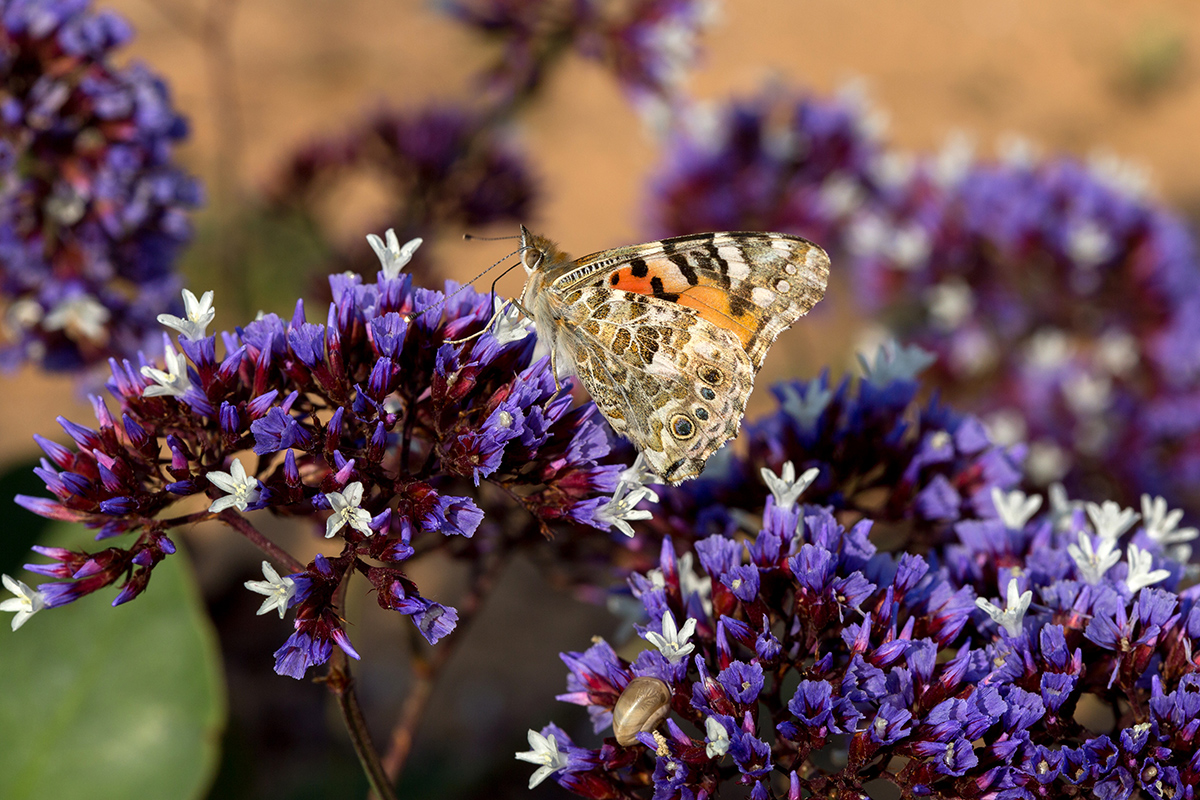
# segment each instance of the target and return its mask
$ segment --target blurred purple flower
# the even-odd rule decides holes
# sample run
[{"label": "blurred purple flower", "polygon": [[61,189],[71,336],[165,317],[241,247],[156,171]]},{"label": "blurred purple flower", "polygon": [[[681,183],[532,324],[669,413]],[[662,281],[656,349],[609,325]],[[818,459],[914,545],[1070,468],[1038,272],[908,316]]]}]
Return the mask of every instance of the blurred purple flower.
[{"label": "blurred purple flower", "polygon": [[132,37],[128,23],[111,11],[92,12],[86,3],[61,0],[4,0],[0,5],[0,299],[4,305],[0,331],[0,363],[10,368],[28,360],[50,370],[79,370],[112,356],[129,357],[140,349],[159,353],[158,312],[180,310],[174,262],[179,249],[191,237],[187,212],[201,204],[201,186],[172,162],[172,147],[187,136],[186,121],[172,109],[166,84],[142,64],[117,67],[113,52]]}]

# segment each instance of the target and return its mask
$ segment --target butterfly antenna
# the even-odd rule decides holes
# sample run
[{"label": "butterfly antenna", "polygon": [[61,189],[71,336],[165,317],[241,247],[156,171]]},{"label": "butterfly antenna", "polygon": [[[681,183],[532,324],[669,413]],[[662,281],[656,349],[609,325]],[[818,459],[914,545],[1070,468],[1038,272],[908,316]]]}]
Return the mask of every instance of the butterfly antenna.
[{"label": "butterfly antenna", "polygon": [[500,241],[520,238],[520,234],[509,235],[505,236],[487,237],[483,237],[464,232],[463,239],[469,241]]},{"label": "butterfly antenna", "polygon": [[[510,258],[521,253],[524,248],[518,248],[517,250],[509,253],[481,272],[461,287],[432,305],[424,309],[417,314],[409,318],[409,321],[417,319],[430,311],[438,308],[461,292],[469,288],[477,281],[489,272]],[[517,265],[517,263],[503,272],[500,277],[501,277]],[[493,296],[494,292],[495,284],[493,284]],[[494,307],[494,299],[492,303]]]}]

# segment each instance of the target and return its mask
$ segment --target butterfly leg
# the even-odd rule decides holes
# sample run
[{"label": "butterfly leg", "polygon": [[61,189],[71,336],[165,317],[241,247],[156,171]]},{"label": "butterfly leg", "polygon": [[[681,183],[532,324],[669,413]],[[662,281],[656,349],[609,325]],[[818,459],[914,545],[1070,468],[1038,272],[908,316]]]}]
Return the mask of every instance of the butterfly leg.
[{"label": "butterfly leg", "polygon": [[485,333],[491,330],[497,319],[501,317],[509,303],[512,303],[516,301],[510,301],[500,305],[482,329],[474,334],[462,338],[450,340],[446,340],[445,344],[462,344],[480,337]]}]

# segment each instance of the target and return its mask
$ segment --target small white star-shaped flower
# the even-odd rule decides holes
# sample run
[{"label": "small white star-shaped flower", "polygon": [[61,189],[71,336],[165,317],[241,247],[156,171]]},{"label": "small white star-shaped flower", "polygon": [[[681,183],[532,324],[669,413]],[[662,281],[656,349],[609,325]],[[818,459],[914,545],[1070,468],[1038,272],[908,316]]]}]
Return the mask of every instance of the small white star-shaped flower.
[{"label": "small white star-shaped flower", "polygon": [[635,520],[643,520],[652,518],[652,512],[645,509],[637,509],[636,506],[646,498],[655,503],[659,499],[657,493],[645,486],[636,486],[622,493],[620,485],[612,499],[596,510],[594,516],[597,521],[615,527],[628,537],[634,537],[634,530],[628,523]]},{"label": "small white star-shaped flower", "polygon": [[401,247],[394,229],[387,229],[386,234],[386,243],[375,234],[368,234],[366,238],[379,259],[385,276],[390,279],[396,278],[411,259],[415,252],[424,241],[420,238],[414,238]]},{"label": "small white star-shaped flower", "polygon": [[558,750],[556,741],[553,735],[547,737],[536,731],[528,729],[528,741],[532,749],[528,751],[515,753],[515,757],[519,760],[540,765],[530,778],[528,788],[533,789],[553,773],[564,768],[568,765],[568,757]]},{"label": "small white star-shaped flower", "polygon": [[1095,531],[1102,539],[1115,541],[1124,533],[1141,517],[1130,508],[1122,508],[1116,501],[1106,500],[1102,505],[1091,502],[1086,503],[1085,509]]},{"label": "small white star-shaped flower", "polygon": [[491,333],[500,345],[523,340],[533,331],[533,323],[512,301],[505,301],[498,297],[494,301],[494,322],[491,327]]},{"label": "small white star-shaped flower", "polygon": [[1006,608],[1002,609],[984,598],[978,597],[975,602],[978,607],[986,613],[1011,636],[1017,636],[1021,633],[1023,618],[1031,604],[1032,596],[1031,590],[1020,593],[1017,579],[1011,578],[1008,584]]},{"label": "small white star-shaped flower", "polygon": [[1153,556],[1149,551],[1143,550],[1136,545],[1131,543],[1127,550],[1128,573],[1125,582],[1129,590],[1134,593],[1145,587],[1150,586],[1167,578],[1170,574],[1169,570],[1163,569],[1152,570]]},{"label": "small white star-shaped flower", "polygon": [[815,480],[819,474],[819,469],[815,467],[808,469],[797,479],[793,462],[789,461],[784,463],[779,476],[766,467],[762,467],[760,471],[764,481],[774,497],[776,506],[782,509],[789,510],[794,507],[798,498]]},{"label": "small white star-shaped flower", "polygon": [[689,654],[695,649],[695,645],[687,641],[696,629],[697,620],[693,618],[688,618],[680,630],[677,627],[670,610],[664,612],[662,623],[662,634],[651,631],[646,633],[645,638],[652,644],[673,664],[678,662]]},{"label": "small white star-shaped flower", "polygon": [[244,586],[251,591],[266,596],[256,614],[261,615],[277,609],[282,620],[290,601],[296,593],[295,581],[289,577],[279,575],[269,562],[263,560],[262,565],[265,581],[245,581]]},{"label": "small white star-shaped flower", "polygon": [[1088,584],[1095,585],[1099,583],[1105,573],[1120,560],[1121,553],[1116,549],[1116,539],[1101,538],[1099,548],[1094,548],[1091,536],[1085,531],[1080,530],[1078,534],[1078,543],[1069,545],[1068,552],[1079,570],[1083,578]]},{"label": "small white star-shaped flower", "polygon": [[725,727],[714,717],[709,716],[705,721],[706,741],[705,753],[710,758],[718,758],[728,752],[730,745],[729,734]]},{"label": "small white star-shaped flower", "polygon": [[176,352],[173,347],[167,346],[165,354],[166,372],[149,366],[144,366],[140,369],[142,375],[152,380],[155,384],[145,387],[142,395],[148,397],[161,396],[172,396],[181,397],[192,387],[187,373],[187,362],[184,356]]},{"label": "small white star-shaped flower", "polygon": [[16,612],[11,624],[12,631],[17,630],[33,615],[45,607],[45,596],[41,591],[32,588],[22,582],[5,574],[0,577],[5,588],[16,596],[0,602],[0,612]]},{"label": "small white star-shaped flower", "polygon": [[89,294],[79,294],[63,300],[47,313],[42,324],[48,330],[64,330],[72,338],[80,338],[94,342],[103,342],[107,340],[108,333],[105,327],[111,316],[109,309]]},{"label": "small white star-shaped flower", "polygon": [[782,404],[783,410],[803,427],[810,428],[815,425],[821,414],[827,408],[833,397],[833,391],[814,380],[808,383],[803,390],[797,388],[791,383],[780,384],[780,389],[784,397]]},{"label": "small white star-shaped flower", "polygon": [[238,457],[232,461],[230,472],[214,471],[207,473],[206,478],[228,496],[215,499],[210,505],[209,512],[217,513],[233,506],[244,513],[250,504],[257,502],[261,495],[258,478],[247,474]]},{"label": "small white star-shaped flower", "polygon": [[1068,528],[1075,512],[1083,507],[1083,502],[1078,500],[1070,500],[1064,487],[1061,483],[1055,482],[1049,487],[1048,494],[1050,505],[1050,513],[1053,526],[1055,530],[1064,530]]},{"label": "small white star-shaped flower", "polygon": [[912,380],[927,367],[936,361],[936,356],[917,346],[903,346],[894,340],[890,340],[879,346],[872,363],[860,352],[858,356],[866,381],[877,386],[884,386],[898,380],[908,381]]},{"label": "small white star-shaped flower", "polygon": [[368,537],[374,533],[370,528],[371,514],[360,506],[363,495],[363,487],[361,482],[356,481],[346,486],[343,492],[327,492],[325,496],[333,512],[327,521],[325,538],[330,538],[347,525]]},{"label": "small white star-shaped flower", "polygon": [[1018,531],[1022,529],[1028,521],[1041,507],[1043,499],[1040,495],[1027,496],[1021,491],[1004,492],[998,487],[993,487],[991,491],[992,501],[1001,520],[1009,530]]},{"label": "small white star-shaped flower", "polygon": [[1195,528],[1176,528],[1183,517],[1183,509],[1168,510],[1167,500],[1160,496],[1152,499],[1148,494],[1142,494],[1141,500],[1143,523],[1147,536],[1156,543],[1165,546],[1177,544],[1193,540],[1200,536],[1200,532]]},{"label": "small white star-shaped flower", "polygon": [[160,314],[157,318],[158,322],[169,328],[176,330],[183,337],[194,341],[204,339],[207,327],[215,319],[215,311],[212,305],[213,291],[206,291],[198,301],[192,292],[183,288],[182,293],[185,309],[185,317],[181,318],[168,314]]}]

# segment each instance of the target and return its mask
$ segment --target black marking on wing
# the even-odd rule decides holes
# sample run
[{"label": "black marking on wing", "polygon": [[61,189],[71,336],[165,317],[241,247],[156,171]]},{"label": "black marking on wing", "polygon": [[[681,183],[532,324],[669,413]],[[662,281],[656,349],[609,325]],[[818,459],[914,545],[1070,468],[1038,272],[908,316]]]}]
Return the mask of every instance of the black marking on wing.
[{"label": "black marking on wing", "polygon": [[672,302],[677,302],[680,296],[678,293],[665,292],[661,277],[656,276],[651,279],[651,288],[654,297]]},{"label": "black marking on wing", "polygon": [[645,260],[641,258],[634,258],[629,261],[631,273],[636,278],[642,278],[649,274],[648,266]]}]

